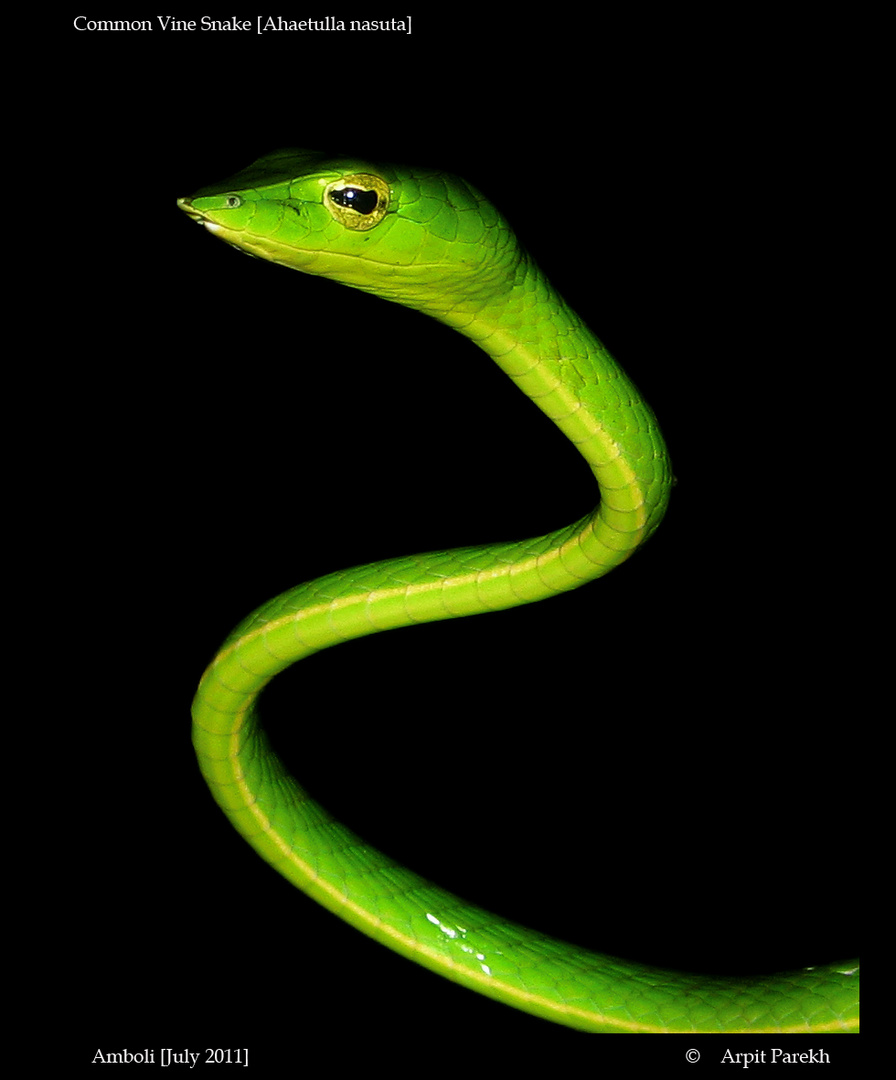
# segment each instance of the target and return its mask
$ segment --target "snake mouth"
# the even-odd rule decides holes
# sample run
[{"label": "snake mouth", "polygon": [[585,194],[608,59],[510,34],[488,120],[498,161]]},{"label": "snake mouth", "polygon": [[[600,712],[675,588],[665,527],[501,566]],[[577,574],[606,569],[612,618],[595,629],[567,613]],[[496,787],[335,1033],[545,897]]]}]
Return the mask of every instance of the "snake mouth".
[{"label": "snake mouth", "polygon": [[188,197],[182,197],[177,199],[177,205],[182,210],[192,219],[200,223],[205,223],[205,219],[203,215],[192,206],[192,200]]},{"label": "snake mouth", "polygon": [[224,226],[216,222],[206,213],[193,206],[191,197],[182,197],[177,199],[177,204],[179,208],[187,214],[190,219],[210,230],[211,232],[216,233],[224,229]]},{"label": "snake mouth", "polygon": [[233,246],[248,253],[253,254],[249,247],[235,238],[238,234],[228,230],[226,226],[216,221],[206,213],[197,209],[193,206],[191,197],[182,197],[177,199],[177,206],[186,213],[191,220],[204,227],[212,234],[221,238]]}]

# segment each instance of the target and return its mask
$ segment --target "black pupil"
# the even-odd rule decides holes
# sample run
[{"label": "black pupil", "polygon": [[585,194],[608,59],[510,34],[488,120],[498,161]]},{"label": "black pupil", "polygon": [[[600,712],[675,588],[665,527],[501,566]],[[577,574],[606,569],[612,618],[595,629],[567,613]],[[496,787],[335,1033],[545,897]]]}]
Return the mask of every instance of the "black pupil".
[{"label": "black pupil", "polygon": [[368,215],[376,211],[378,200],[377,192],[350,187],[345,188],[331,191],[331,198],[336,204],[346,208],[351,208],[363,215]]}]

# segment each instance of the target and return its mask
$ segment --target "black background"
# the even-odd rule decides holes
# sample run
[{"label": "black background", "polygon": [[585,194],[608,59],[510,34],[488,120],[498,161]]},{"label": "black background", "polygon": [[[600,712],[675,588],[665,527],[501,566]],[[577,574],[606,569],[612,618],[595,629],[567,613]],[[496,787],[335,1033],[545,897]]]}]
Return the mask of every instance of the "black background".
[{"label": "black background", "polygon": [[[395,554],[537,534],[581,515],[595,499],[587,469],[552,427],[469,342],[423,317],[336,285],[242,257],[180,215],[174,201],[283,145],[331,147],[367,158],[433,164],[465,176],[499,205],[557,286],[618,357],[659,414],[679,480],[666,522],[644,551],[606,579],[546,604],[365,639],[306,661],[270,688],[269,723],[302,780],[360,831],[460,894],[598,950],[706,970],[762,971],[856,954],[857,727],[864,717],[862,635],[852,566],[873,530],[836,475],[862,434],[863,406],[830,387],[829,363],[848,338],[851,318],[832,256],[844,224],[825,167],[837,96],[810,64],[792,81],[797,40],[754,27],[714,27],[711,48],[691,45],[693,28],[676,19],[646,27],[598,14],[538,23],[446,11],[414,19],[414,34],[68,34],[73,83],[47,124],[65,150],[59,173],[40,180],[55,229],[46,278],[64,293],[34,345],[42,353],[58,318],[69,347],[47,349],[35,418],[54,463],[41,478],[54,542],[41,590],[63,613],[64,650],[76,663],[45,678],[77,706],[60,712],[64,765],[75,784],[57,820],[73,917],[61,921],[80,1039],[87,1048],[249,1046],[256,1070],[307,1066],[311,1055],[343,1074],[382,1057],[403,1073],[443,1060],[548,1050],[588,1067],[621,1050],[477,998],[371,943],[281,881],[232,831],[201,783],[189,741],[189,703],[202,670],[231,626],[262,601],[313,575]],[[660,1053],[651,1040],[631,1040],[625,1060]],[[824,417],[835,407],[844,422],[834,439]],[[762,45],[750,58],[742,50],[745,34]]]}]

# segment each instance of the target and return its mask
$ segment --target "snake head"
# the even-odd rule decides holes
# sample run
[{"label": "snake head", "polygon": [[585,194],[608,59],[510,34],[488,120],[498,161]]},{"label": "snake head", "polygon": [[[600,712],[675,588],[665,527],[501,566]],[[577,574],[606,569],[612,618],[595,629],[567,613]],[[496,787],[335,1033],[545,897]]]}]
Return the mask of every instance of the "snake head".
[{"label": "snake head", "polygon": [[220,239],[248,253],[313,275],[323,276],[409,306],[456,325],[482,311],[484,296],[491,300],[513,286],[514,270],[524,259],[506,222],[484,197],[463,180],[443,173],[327,156],[307,150],[287,149],[268,154],[231,178],[177,201],[182,210]]}]

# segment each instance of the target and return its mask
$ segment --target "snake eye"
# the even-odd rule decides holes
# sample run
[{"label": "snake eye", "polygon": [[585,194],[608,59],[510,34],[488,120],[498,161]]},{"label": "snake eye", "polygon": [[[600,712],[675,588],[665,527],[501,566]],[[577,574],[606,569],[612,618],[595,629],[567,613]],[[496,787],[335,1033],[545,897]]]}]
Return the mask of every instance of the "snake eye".
[{"label": "snake eye", "polygon": [[353,208],[360,214],[366,216],[372,213],[376,210],[379,198],[378,194],[374,191],[366,191],[360,188],[348,187],[341,189],[335,190],[330,193],[331,200],[336,204],[344,208]]},{"label": "snake eye", "polygon": [[229,209],[237,209],[241,204],[241,199],[238,195],[232,194],[226,197],[226,207]]},{"label": "snake eye", "polygon": [[386,215],[389,204],[389,187],[383,179],[372,174],[349,174],[331,183],[324,190],[323,201],[333,218],[347,228],[357,231],[366,231],[376,226]]}]

